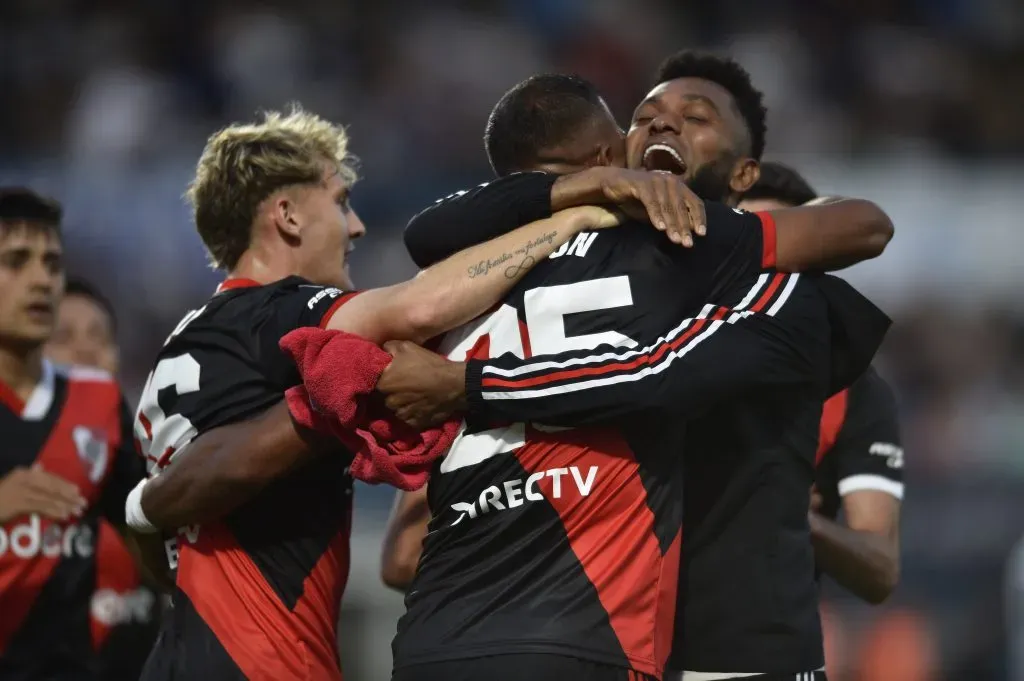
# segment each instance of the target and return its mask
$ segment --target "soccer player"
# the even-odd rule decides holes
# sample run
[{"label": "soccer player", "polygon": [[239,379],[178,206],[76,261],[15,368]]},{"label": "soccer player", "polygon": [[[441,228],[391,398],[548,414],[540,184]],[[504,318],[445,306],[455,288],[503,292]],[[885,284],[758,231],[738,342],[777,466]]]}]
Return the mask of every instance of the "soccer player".
[{"label": "soccer player", "polygon": [[[803,401],[751,391],[688,423],[685,487],[686,547],[680,579],[680,614],[675,627],[672,668],[687,670],[686,677],[722,679],[752,675],[767,679],[822,675],[823,655],[806,506],[812,475],[821,401],[806,392]],[[735,62],[683,52],[664,62],[652,91],[638,107],[626,142],[629,167],[678,173],[703,195],[734,203],[754,184],[765,139],[764,108],[746,73]],[[473,414],[494,421],[537,421],[549,423],[564,415],[580,418],[630,413],[662,395],[645,384],[661,375],[630,353],[585,359],[571,355],[528,362],[507,356],[489,363],[468,363],[465,388]],[[472,241],[471,224],[486,225],[487,235],[509,228],[506,214],[495,211],[486,218],[465,206],[498,206],[521,200],[542,212],[561,184],[578,183],[587,170],[568,180],[523,173],[453,197],[420,214],[406,238],[410,248],[429,239],[454,247]],[[601,148],[614,123],[580,125],[578,118],[572,129],[546,122],[526,134],[537,143],[533,161],[547,161],[551,149],[572,149],[571,157],[597,163],[598,155],[583,151]],[[779,227],[775,251],[781,267],[794,239],[808,239],[802,246],[821,255],[821,265],[838,266],[853,262],[822,250],[831,240],[813,232],[789,232]],[[616,356],[635,360],[634,379],[596,380],[586,377],[603,372],[606,358],[614,369]],[[531,168],[516,152],[525,146],[503,138],[504,169],[523,170]],[[575,104],[548,108],[541,97],[528,110],[567,115],[595,98],[576,95]],[[453,386],[434,375],[424,390],[451,390]],[[856,324],[838,325],[831,318],[832,332],[857,333]],[[818,226],[836,229],[839,216],[823,217]],[[483,197],[499,188],[506,194],[501,200]],[[709,206],[708,239],[714,234]],[[431,482],[431,508],[438,511]],[[419,564],[422,575],[430,546]],[[747,357],[738,351],[731,361]],[[883,245],[890,234],[879,233]],[[661,290],[687,291],[679,286]]]},{"label": "soccer player", "polygon": [[[819,567],[860,598],[874,604],[883,602],[897,585],[899,573],[899,516],[903,490],[903,451],[895,397],[892,389],[873,367],[849,388],[831,397],[823,408],[817,457],[816,480],[809,517],[816,561]],[[759,180],[745,195],[739,206],[748,210],[775,210],[807,204],[819,198],[807,181],[791,168],[779,163],[763,163]],[[845,524],[836,522],[841,505]]]},{"label": "soccer player", "polygon": [[[106,681],[137,680],[155,638],[159,619],[160,594],[146,583],[131,551],[116,528],[104,519],[100,519],[96,544],[96,586],[90,611],[93,643],[100,656],[100,677]],[[88,282],[81,279],[68,279],[58,309],[54,331],[44,348],[44,355],[57,365],[95,367],[115,376],[119,367],[119,350],[116,340],[116,315],[110,301]]]},{"label": "soccer player", "polygon": [[[174,460],[200,433],[255,417],[282,400],[285,389],[300,382],[294,366],[277,345],[282,336],[300,326],[320,326],[355,333],[376,342],[397,338],[423,341],[475,317],[501,298],[530,268],[582,230],[616,226],[617,217],[598,207],[566,211],[458,254],[405,283],[354,293],[345,260],[351,241],[366,231],[349,202],[354,175],[344,130],[298,108],[289,114],[269,113],[260,123],[230,126],[209,137],[188,192],[199,233],[214,263],[229,275],[206,305],[186,315],[167,339],[142,394],[135,427],[155,482],[175,472]],[[336,646],[339,603],[347,575],[352,481],[347,472],[348,456],[338,447],[276,479],[255,498],[215,522],[183,528],[171,556],[177,570],[174,606],[143,673],[143,679],[341,679]],[[140,498],[147,485],[139,485],[127,505],[137,527],[146,525]],[[303,438],[288,422],[295,440]]]},{"label": "soccer player", "polygon": [[122,529],[126,496],[143,474],[130,431],[132,420],[118,386],[105,371],[74,367],[60,370],[43,357],[44,346],[53,333],[64,283],[61,235],[61,208],[56,202],[24,189],[0,189],[0,354],[0,426],[5,438],[0,464],[0,679],[99,679],[90,627],[90,606],[96,587],[96,535],[101,518]]}]

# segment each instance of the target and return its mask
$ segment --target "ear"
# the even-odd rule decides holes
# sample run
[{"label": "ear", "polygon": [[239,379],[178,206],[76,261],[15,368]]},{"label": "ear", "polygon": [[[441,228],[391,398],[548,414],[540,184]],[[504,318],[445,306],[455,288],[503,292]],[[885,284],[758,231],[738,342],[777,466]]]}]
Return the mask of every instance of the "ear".
[{"label": "ear", "polygon": [[597,151],[594,166],[611,166],[615,164],[615,156],[610,146],[605,144],[599,145],[599,146]]},{"label": "ear", "polygon": [[287,192],[282,192],[272,198],[272,217],[275,225],[280,232],[289,238],[298,238],[301,234],[301,226],[302,222],[297,203],[294,198]]},{"label": "ear", "polygon": [[752,158],[746,157],[741,159],[734,165],[729,185],[731,192],[735,195],[743,195],[752,188],[760,178],[760,169],[759,162]]}]

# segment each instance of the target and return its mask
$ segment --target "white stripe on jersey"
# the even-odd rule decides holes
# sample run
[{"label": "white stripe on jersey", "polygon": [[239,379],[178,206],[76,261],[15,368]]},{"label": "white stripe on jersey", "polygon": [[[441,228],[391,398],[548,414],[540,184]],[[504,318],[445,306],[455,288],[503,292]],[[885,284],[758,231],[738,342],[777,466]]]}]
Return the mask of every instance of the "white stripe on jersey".
[{"label": "white stripe on jersey", "polygon": [[892,480],[881,475],[873,474],[860,474],[847,477],[838,482],[838,492],[841,497],[855,491],[878,491],[887,493],[899,500],[903,500],[904,492],[904,483]]}]

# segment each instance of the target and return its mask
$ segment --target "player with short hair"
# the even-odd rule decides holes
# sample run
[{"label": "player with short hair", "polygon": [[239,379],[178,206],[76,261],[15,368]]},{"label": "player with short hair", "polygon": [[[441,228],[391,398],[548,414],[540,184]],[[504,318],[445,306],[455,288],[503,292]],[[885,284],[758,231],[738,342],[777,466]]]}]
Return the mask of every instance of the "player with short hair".
[{"label": "player with short hair", "polygon": [[44,348],[44,353],[51,361],[60,364],[96,367],[113,375],[117,373],[119,366],[119,349],[116,339],[117,326],[115,311],[109,300],[95,287],[84,279],[73,278],[68,280],[58,308],[56,324],[53,333]]},{"label": "player with short hair", "polygon": [[[155,638],[159,620],[161,595],[145,582],[131,550],[115,527],[102,518],[98,527],[96,545],[96,585],[90,609],[93,645],[100,655],[100,677],[106,681],[137,679]],[[68,279],[58,310],[54,332],[44,348],[44,355],[56,364],[96,367],[116,376],[119,367],[119,348],[116,340],[117,320],[113,305],[97,288],[83,278]]]},{"label": "player with short hair", "polygon": [[[563,212],[456,255],[405,283],[361,292],[353,292],[346,261],[352,242],[366,231],[349,202],[354,175],[345,130],[298,107],[289,113],[268,113],[258,123],[229,126],[209,137],[188,192],[197,228],[214,263],[229,275],[205,306],[186,315],[166,341],[142,394],[135,429],[154,479],[137,487],[127,503],[134,527],[154,531],[141,504],[146,488],[176,474],[176,459],[198,437],[221,426],[260,418],[261,413],[282,402],[284,390],[300,382],[294,365],[277,345],[283,335],[300,326],[317,326],[351,332],[376,342],[394,338],[425,340],[470,319],[490,307],[538,261],[580,231],[614,226],[618,219],[606,210],[591,208]],[[177,567],[174,606],[143,674],[144,679],[197,678],[274,680],[298,678],[341,679],[335,639],[339,604],[347,574],[352,481],[346,470],[351,457],[335,442],[316,460],[277,475],[261,493],[215,522],[182,528],[171,555]],[[201,461],[202,493],[224,504],[238,489],[208,461]],[[307,437],[285,418],[291,437],[304,444]]]},{"label": "player with short hair", "polygon": [[[809,517],[817,565],[851,592],[870,603],[881,603],[891,594],[899,579],[899,517],[904,488],[903,477],[903,453],[896,399],[893,390],[872,367],[851,386],[831,397],[823,406],[812,507]],[[798,172],[780,163],[762,163],[760,179],[741,201],[740,207],[749,210],[773,210],[799,206],[818,199],[818,195]],[[840,506],[843,510],[844,524],[836,522]]]},{"label": "player with short hair", "polygon": [[[822,645],[806,512],[807,490],[799,489],[805,478],[809,490],[821,401],[809,394],[793,403],[755,391],[724,403],[688,423],[685,487],[686,546],[680,580],[680,604],[671,667],[688,670],[684,677],[723,679],[753,675],[763,679],[823,675]],[[676,173],[704,195],[734,204],[757,179],[764,134],[764,111],[748,77],[736,63],[704,55],[680,54],[665,61],[654,88],[636,110],[626,144],[629,167]],[[533,361],[507,357],[489,362],[471,361],[466,365],[465,386],[471,414],[497,421],[556,421],[568,413],[577,419],[630,413],[664,395],[647,384],[669,379],[628,353],[618,356],[636,360],[634,377],[592,381],[583,366],[613,373],[617,370],[569,353]],[[452,247],[464,246],[482,231],[471,226],[485,224],[489,235],[510,227],[508,215],[491,209],[517,203],[542,207],[567,185],[578,186],[598,168],[559,178],[529,174],[511,176],[441,202],[416,218],[406,233],[410,249],[429,240]],[[856,261],[849,253],[879,251],[892,232],[846,231],[846,239],[821,238],[821,233],[784,229],[779,217],[775,251],[780,268],[795,252],[819,257],[819,265],[803,258],[802,265],[841,267]],[[388,402],[415,420],[417,389],[427,391],[423,403],[437,407],[438,391],[450,399],[460,376],[448,383],[438,374],[417,382],[425,363],[416,361],[403,374],[412,382],[402,387],[411,405],[392,398]],[[577,149],[598,148],[598,125],[585,125],[565,143]],[[816,227],[850,230],[849,215],[822,216]],[[856,323],[838,327],[832,318],[833,333],[857,333]],[[826,253],[824,246],[841,242],[851,249]],[[779,595],[770,607],[764,596],[768,592]],[[777,628],[779,613],[785,613],[785,629]],[[709,208],[708,239],[715,235]],[[547,149],[538,149],[534,158],[547,158]],[[453,405],[442,403],[441,412],[449,412]],[[679,401],[677,414],[687,406]]]},{"label": "player with short hair", "polygon": [[7,679],[81,679],[100,678],[90,632],[90,605],[96,586],[98,524],[104,519],[119,529],[124,526],[124,499],[143,474],[131,437],[131,417],[119,388],[108,373],[83,367],[59,368],[43,357],[43,349],[53,332],[65,283],[61,231],[62,209],[57,202],[26,189],[0,188],[0,364],[0,429],[5,434],[0,464],[0,677]]}]

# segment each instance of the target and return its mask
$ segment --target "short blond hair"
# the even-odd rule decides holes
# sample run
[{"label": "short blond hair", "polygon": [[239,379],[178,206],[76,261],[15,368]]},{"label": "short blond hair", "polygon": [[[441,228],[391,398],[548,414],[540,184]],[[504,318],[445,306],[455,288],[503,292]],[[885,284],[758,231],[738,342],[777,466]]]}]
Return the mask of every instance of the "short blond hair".
[{"label": "short blond hair", "polygon": [[215,133],[209,138],[197,165],[195,177],[188,187],[186,197],[193,209],[196,227],[216,267],[229,270],[235,267],[250,243],[253,223],[259,204],[274,192],[286,186],[318,183],[323,180],[324,163],[336,163],[344,179],[351,184],[356,179],[355,162],[348,149],[348,137],[344,129],[295,105],[286,113],[265,111],[261,123],[233,124]]}]

